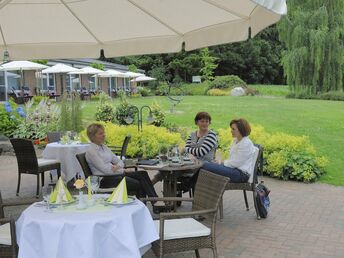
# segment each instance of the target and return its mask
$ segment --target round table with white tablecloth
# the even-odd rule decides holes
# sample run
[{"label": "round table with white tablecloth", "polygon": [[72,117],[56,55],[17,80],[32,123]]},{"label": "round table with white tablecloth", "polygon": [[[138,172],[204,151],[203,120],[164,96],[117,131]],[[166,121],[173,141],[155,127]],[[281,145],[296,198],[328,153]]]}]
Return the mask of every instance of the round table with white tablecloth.
[{"label": "round table with white tablecloth", "polygon": [[104,206],[101,202],[85,210],[76,210],[76,204],[67,207],[63,209],[59,208],[55,208],[49,213],[44,206],[37,204],[33,204],[22,213],[16,224],[16,230],[17,240],[19,247],[19,258],[111,258],[132,258],[141,257],[145,251],[150,248],[150,244],[159,238],[156,228],[148,209],[141,201],[135,199],[134,203],[121,206]]},{"label": "round table with white tablecloth", "polygon": [[74,178],[77,173],[83,175],[82,169],[77,159],[76,158],[76,154],[82,153],[87,151],[89,144],[70,144],[52,143],[48,143],[43,152],[43,158],[48,159],[54,159],[60,161],[61,165],[61,174],[63,178],[67,182]]}]

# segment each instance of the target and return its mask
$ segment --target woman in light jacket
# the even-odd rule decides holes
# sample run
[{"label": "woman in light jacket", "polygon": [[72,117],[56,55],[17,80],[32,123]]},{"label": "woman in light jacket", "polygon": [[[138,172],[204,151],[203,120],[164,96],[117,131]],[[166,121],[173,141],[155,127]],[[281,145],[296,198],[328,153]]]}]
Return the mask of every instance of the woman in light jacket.
[{"label": "woman in light jacket", "polygon": [[254,145],[249,137],[251,130],[249,123],[245,119],[241,118],[230,121],[230,125],[232,137],[234,138],[231,146],[229,152],[229,159],[222,161],[216,161],[216,163],[210,162],[205,162],[202,167],[204,169],[217,174],[224,176],[229,177],[231,183],[238,183],[247,182],[250,177],[251,169],[252,164],[254,155]]}]

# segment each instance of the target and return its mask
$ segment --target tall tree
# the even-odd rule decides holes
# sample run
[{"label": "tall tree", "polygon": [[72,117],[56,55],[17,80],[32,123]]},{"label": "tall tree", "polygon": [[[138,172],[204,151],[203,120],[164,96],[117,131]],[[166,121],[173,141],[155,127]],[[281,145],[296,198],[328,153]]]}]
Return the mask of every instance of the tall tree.
[{"label": "tall tree", "polygon": [[282,61],[287,81],[293,91],[297,93],[301,92],[305,92],[309,94],[316,94],[324,92],[333,91],[344,90],[343,80],[344,72],[344,0],[288,0],[288,14],[278,25],[281,40],[285,43],[287,49],[283,54]]},{"label": "tall tree", "polygon": [[211,55],[208,48],[204,48],[200,51],[202,67],[200,70],[201,73],[204,80],[212,80],[214,77],[214,72],[218,65],[217,62],[218,58],[215,57]]}]

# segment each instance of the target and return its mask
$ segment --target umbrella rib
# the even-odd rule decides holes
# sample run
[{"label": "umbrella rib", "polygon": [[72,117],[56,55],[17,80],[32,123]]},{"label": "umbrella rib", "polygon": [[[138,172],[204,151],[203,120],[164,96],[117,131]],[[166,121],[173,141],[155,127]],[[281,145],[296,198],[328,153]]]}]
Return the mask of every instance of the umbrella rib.
[{"label": "umbrella rib", "polygon": [[176,33],[177,35],[182,36],[183,36],[183,34],[172,27],[157,17],[155,15],[151,13],[147,10],[142,7],[132,0],[128,0],[128,2],[129,2],[136,7],[142,11],[147,14],[154,19],[160,23],[164,26]]},{"label": "umbrella rib", "polygon": [[1,3],[0,4],[0,10],[5,6],[11,2],[13,0],[5,0]]},{"label": "umbrella rib", "polygon": [[201,0],[208,3],[220,9],[225,10],[225,11],[230,13],[243,19],[248,19],[249,17],[241,15],[240,13],[233,11],[233,10],[226,7],[217,3],[212,0]]},{"label": "umbrella rib", "polygon": [[6,50],[7,46],[7,45],[4,35],[1,24],[0,26],[0,30],[1,36],[3,40],[5,47]]},{"label": "umbrella rib", "polygon": [[66,4],[65,0],[61,0],[61,2],[68,10],[80,23],[90,34],[99,44],[103,44],[102,43],[94,34],[84,23],[74,12],[68,5],[69,4]]}]

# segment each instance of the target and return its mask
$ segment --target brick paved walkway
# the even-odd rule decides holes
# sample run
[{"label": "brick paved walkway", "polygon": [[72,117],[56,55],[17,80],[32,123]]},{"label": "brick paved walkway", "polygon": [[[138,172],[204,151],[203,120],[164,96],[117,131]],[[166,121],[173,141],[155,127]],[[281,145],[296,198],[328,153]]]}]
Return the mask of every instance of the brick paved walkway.
[{"label": "brick paved walkway", "polygon": [[[344,187],[338,187],[321,184],[306,184],[280,181],[269,178],[264,178],[271,191],[271,197],[272,205],[269,217],[264,220],[256,221],[254,209],[247,211],[245,209],[242,192],[238,191],[227,191],[224,196],[225,204],[224,220],[217,223],[217,242],[219,257],[320,257],[344,257]],[[5,156],[0,156],[0,187],[4,198],[14,198],[17,177],[16,162],[15,157]],[[21,196],[33,196],[35,192],[35,177],[23,175]],[[194,257],[194,253],[186,253],[165,256],[169,258]],[[201,257],[212,257],[208,250],[200,250]],[[155,257],[150,251],[143,258]],[[249,194],[249,202],[252,207],[252,198]]]}]

